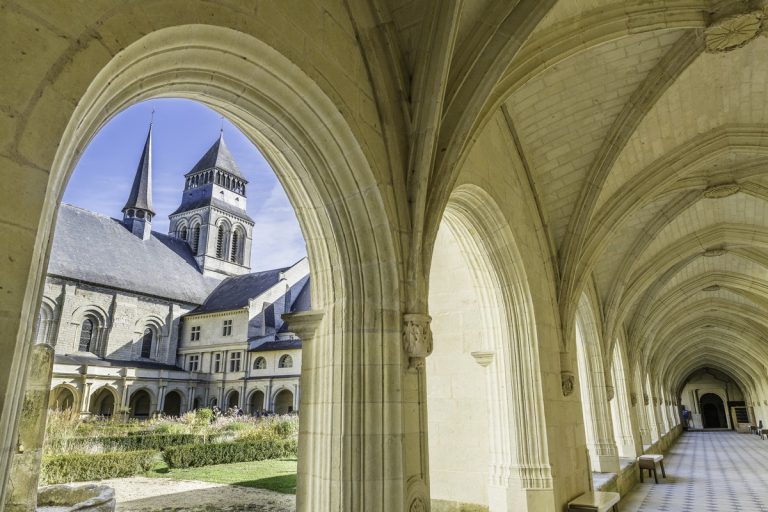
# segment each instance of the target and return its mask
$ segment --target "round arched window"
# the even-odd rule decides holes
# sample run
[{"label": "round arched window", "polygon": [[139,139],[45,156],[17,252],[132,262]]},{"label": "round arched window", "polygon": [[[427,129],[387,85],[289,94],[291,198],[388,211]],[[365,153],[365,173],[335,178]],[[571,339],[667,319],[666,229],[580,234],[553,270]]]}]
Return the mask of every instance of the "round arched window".
[{"label": "round arched window", "polygon": [[253,369],[256,370],[261,370],[266,369],[266,359],[263,357],[257,357],[254,361],[253,365]]},{"label": "round arched window", "polygon": [[293,367],[293,360],[291,356],[287,354],[284,355],[279,358],[279,368],[289,368]]}]

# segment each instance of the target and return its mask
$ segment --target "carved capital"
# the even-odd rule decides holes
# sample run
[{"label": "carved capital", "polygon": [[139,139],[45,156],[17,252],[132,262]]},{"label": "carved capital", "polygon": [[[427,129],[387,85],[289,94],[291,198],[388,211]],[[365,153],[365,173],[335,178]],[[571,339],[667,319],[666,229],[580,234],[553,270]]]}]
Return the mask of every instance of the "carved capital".
[{"label": "carved capital", "polygon": [[411,502],[409,509],[409,512],[427,512],[427,509],[423,499],[420,497],[415,497]]},{"label": "carved capital", "polygon": [[649,396],[646,394],[644,394],[643,397],[644,405],[647,406],[650,404]]},{"label": "carved capital", "polygon": [[425,363],[425,359],[432,351],[433,347],[432,334],[430,326],[431,316],[424,314],[403,314],[402,342],[404,350],[409,359],[409,368],[422,368]]},{"label": "carved capital", "polygon": [[303,343],[310,341],[314,336],[317,329],[324,315],[324,311],[306,311],[304,312],[290,313],[282,314],[281,317],[288,325],[288,329],[299,337]]},{"label": "carved capital", "polygon": [[575,377],[573,372],[567,371],[561,371],[561,383],[563,396],[569,396],[573,392],[575,384]]}]

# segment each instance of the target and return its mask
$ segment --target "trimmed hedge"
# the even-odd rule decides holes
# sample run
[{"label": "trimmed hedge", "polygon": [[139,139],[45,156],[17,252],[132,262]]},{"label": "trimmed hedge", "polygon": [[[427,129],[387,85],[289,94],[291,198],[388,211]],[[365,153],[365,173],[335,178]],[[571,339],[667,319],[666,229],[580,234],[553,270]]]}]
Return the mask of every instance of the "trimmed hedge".
[{"label": "trimmed hedge", "polygon": [[206,442],[206,436],[198,434],[152,434],[149,435],[109,436],[87,437],[80,437],[65,439],[59,439],[49,443],[49,448],[54,451],[60,451],[65,445],[68,450],[77,449],[81,446],[88,446],[99,443],[105,450],[121,450],[125,451],[148,450],[163,450],[169,446],[173,446]]},{"label": "trimmed hedge", "polygon": [[158,452],[153,450],[88,454],[67,454],[48,456],[43,457],[41,469],[41,477],[48,484],[54,484],[78,481],[97,480],[119,477],[131,476],[148,471],[154,464],[158,456]]},{"label": "trimmed hedge", "polygon": [[196,444],[168,447],[163,453],[163,457],[170,468],[181,468],[196,467],[219,464],[256,461],[260,460],[280,458],[297,455],[297,442],[293,439],[266,439],[257,441],[204,444]]}]

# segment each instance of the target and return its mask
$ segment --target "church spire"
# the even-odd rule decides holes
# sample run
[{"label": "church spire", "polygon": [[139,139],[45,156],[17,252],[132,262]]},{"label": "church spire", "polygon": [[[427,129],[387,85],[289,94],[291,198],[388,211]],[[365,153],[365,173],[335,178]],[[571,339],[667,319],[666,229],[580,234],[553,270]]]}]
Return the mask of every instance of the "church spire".
[{"label": "church spire", "polygon": [[146,141],[142,153],[134,179],[132,188],[128,199],[122,211],[124,215],[124,223],[135,235],[145,240],[149,239],[151,232],[151,219],[154,214],[152,207],[152,166],[151,162],[152,152],[152,123],[150,123]]}]

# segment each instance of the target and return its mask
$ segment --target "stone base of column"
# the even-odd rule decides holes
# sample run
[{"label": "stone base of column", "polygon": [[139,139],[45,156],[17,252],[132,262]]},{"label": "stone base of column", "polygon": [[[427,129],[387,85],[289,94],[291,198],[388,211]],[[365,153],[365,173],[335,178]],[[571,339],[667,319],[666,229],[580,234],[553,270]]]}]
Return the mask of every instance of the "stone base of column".
[{"label": "stone base of column", "polygon": [[525,489],[510,487],[505,487],[490,485],[488,489],[488,508],[489,512],[504,512],[512,510],[527,511],[552,510],[556,509],[553,489]]}]

